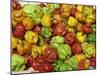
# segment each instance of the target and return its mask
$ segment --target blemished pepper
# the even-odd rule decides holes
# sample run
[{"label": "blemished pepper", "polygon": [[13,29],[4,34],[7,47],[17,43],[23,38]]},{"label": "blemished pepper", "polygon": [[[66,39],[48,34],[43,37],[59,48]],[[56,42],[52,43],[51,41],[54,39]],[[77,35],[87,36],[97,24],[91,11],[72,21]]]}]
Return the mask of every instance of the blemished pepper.
[{"label": "blemished pepper", "polygon": [[12,57],[12,70],[15,71],[22,71],[26,68],[25,65],[27,61],[26,62],[25,58],[17,54],[13,54]]},{"label": "blemished pepper", "polygon": [[52,29],[48,27],[42,27],[41,34],[44,38],[50,38],[48,37],[52,36]]},{"label": "blemished pepper", "polygon": [[24,34],[26,35],[24,36],[26,41],[30,42],[31,43],[35,43],[33,44],[37,43],[38,39],[38,34],[36,32],[30,31],[28,31]]},{"label": "blemished pepper", "polygon": [[91,57],[95,56],[95,54],[96,50],[94,45],[86,42],[84,42],[83,44],[82,42],[83,53],[84,51],[85,55],[87,58],[91,58]]},{"label": "blemished pepper", "polygon": [[57,48],[61,45],[60,44],[64,43],[64,37],[60,36],[57,36],[53,37],[50,43],[52,47]]},{"label": "blemished pepper", "polygon": [[58,55],[59,59],[62,59],[63,60],[71,56],[72,52],[71,54],[71,49],[69,45],[67,44],[60,44],[58,48],[57,46]]}]

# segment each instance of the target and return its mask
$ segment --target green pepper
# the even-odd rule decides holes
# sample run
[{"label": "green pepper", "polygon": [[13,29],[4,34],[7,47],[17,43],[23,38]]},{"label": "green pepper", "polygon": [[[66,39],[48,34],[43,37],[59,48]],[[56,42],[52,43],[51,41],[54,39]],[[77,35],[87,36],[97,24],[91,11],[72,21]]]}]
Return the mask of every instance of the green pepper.
[{"label": "green pepper", "polygon": [[61,45],[57,48],[58,54],[59,59],[65,59],[69,57],[70,55],[71,57],[72,52],[71,54],[71,49],[69,45],[67,44],[59,44]]},{"label": "green pepper", "polygon": [[76,57],[74,56],[70,58],[65,60],[64,62],[67,64],[68,64],[73,68],[71,69],[76,70],[78,63],[78,61]]},{"label": "green pepper", "polygon": [[60,36],[54,36],[51,41],[50,43],[52,47],[57,48],[61,45],[59,44],[63,44],[64,42],[64,37]]},{"label": "green pepper", "polygon": [[52,31],[50,27],[42,27],[41,35],[45,38],[50,38],[48,37],[52,36]]},{"label": "green pepper", "polygon": [[23,71],[25,68],[26,61],[25,58],[19,55],[15,54],[13,54],[12,57],[12,70],[15,71]]},{"label": "green pepper", "polygon": [[96,34],[94,33],[92,33],[88,35],[87,40],[89,42],[97,43],[96,42]]},{"label": "green pepper", "polygon": [[56,71],[63,71],[72,70],[71,66],[70,65],[63,62],[63,60],[57,59],[59,60],[55,60],[57,61],[53,64],[55,72]]},{"label": "green pepper", "polygon": [[94,45],[90,43],[85,42],[83,43],[82,44],[83,51],[87,58],[91,58],[91,57],[95,56],[96,48],[95,50],[95,45]]}]

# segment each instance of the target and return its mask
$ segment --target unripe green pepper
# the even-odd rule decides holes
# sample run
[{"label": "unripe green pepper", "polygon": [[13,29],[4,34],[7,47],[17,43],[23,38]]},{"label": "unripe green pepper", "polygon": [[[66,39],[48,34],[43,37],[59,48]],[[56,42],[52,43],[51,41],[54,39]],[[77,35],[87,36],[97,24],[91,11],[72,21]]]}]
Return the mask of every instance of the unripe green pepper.
[{"label": "unripe green pepper", "polygon": [[96,34],[94,33],[92,33],[88,35],[87,40],[87,41],[91,42],[96,43]]},{"label": "unripe green pepper", "polygon": [[67,44],[59,44],[61,45],[57,48],[58,54],[59,59],[65,59],[69,57],[70,55],[71,57],[72,52],[71,54],[71,49],[69,45]]},{"label": "unripe green pepper", "polygon": [[63,71],[72,70],[71,66],[70,65],[63,62],[63,60],[57,59],[59,60],[55,60],[57,61],[53,64],[55,72],[56,71]]},{"label": "unripe green pepper", "polygon": [[92,27],[93,31],[96,32],[96,24],[93,24]]},{"label": "unripe green pepper", "polygon": [[25,68],[26,61],[25,58],[19,55],[15,54],[13,54],[12,57],[12,70],[15,71],[23,71]]},{"label": "unripe green pepper", "polygon": [[45,38],[49,38],[52,34],[52,29],[48,27],[42,27],[41,35]]},{"label": "unripe green pepper", "polygon": [[64,42],[64,37],[60,36],[56,36],[54,37],[53,37],[50,43],[52,47],[57,48],[61,45],[59,44],[63,44]]}]

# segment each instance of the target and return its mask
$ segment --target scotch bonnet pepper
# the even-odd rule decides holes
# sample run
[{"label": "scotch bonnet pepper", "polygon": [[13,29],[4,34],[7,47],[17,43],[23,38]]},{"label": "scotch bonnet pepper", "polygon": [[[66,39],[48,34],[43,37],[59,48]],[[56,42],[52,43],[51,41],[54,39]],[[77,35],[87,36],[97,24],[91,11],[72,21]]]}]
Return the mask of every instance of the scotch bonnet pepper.
[{"label": "scotch bonnet pepper", "polygon": [[57,48],[61,45],[60,44],[64,43],[64,37],[60,36],[57,36],[53,37],[50,43],[52,47]]},{"label": "scotch bonnet pepper", "polygon": [[57,60],[56,60],[54,64],[53,64],[55,72],[56,71],[65,71],[72,70],[71,66],[70,65],[63,62],[64,61],[59,59]]},{"label": "scotch bonnet pepper", "polygon": [[12,57],[12,70],[15,71],[23,71],[25,68],[26,61],[25,58],[17,54],[13,54]]},{"label": "scotch bonnet pepper", "polygon": [[42,27],[41,34],[44,38],[50,38],[48,37],[52,36],[52,29],[48,27]]},{"label": "scotch bonnet pepper", "polygon": [[33,44],[37,43],[38,39],[38,34],[36,32],[30,31],[28,31],[24,34],[26,35],[24,36],[26,41],[30,42],[31,43],[35,43]]},{"label": "scotch bonnet pepper", "polygon": [[83,52],[84,52],[87,58],[91,58],[91,57],[95,56],[95,54],[96,50],[94,45],[86,42],[82,43]]}]

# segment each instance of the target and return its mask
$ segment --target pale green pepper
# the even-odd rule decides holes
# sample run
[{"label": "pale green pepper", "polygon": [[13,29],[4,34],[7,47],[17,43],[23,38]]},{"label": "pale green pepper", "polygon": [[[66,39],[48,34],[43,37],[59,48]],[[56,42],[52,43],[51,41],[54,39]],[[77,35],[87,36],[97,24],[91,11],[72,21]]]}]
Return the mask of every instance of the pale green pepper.
[{"label": "pale green pepper", "polygon": [[59,60],[55,60],[57,61],[53,64],[55,72],[56,71],[65,71],[72,70],[71,66],[70,65],[63,62],[62,60],[58,59]]},{"label": "pale green pepper", "polygon": [[74,56],[70,58],[65,60],[64,62],[67,64],[71,65],[72,69],[72,70],[76,70],[78,63],[78,59]]},{"label": "pale green pepper", "polygon": [[48,27],[42,27],[41,35],[45,38],[50,38],[48,37],[52,36],[52,29]]},{"label": "pale green pepper", "polygon": [[25,68],[26,61],[25,58],[19,55],[15,54],[13,54],[12,57],[12,70],[15,71],[23,71]]},{"label": "pale green pepper", "polygon": [[58,54],[59,59],[65,59],[69,57],[70,55],[71,57],[72,52],[71,54],[71,49],[69,45],[67,44],[59,44],[61,45],[57,48]]},{"label": "pale green pepper", "polygon": [[96,34],[94,33],[92,33],[88,35],[87,40],[89,42],[97,43],[96,42]]},{"label": "pale green pepper", "polygon": [[64,42],[64,37],[60,36],[56,36],[54,37],[53,37],[50,43],[52,47],[57,48],[61,45],[59,44],[63,44]]}]

